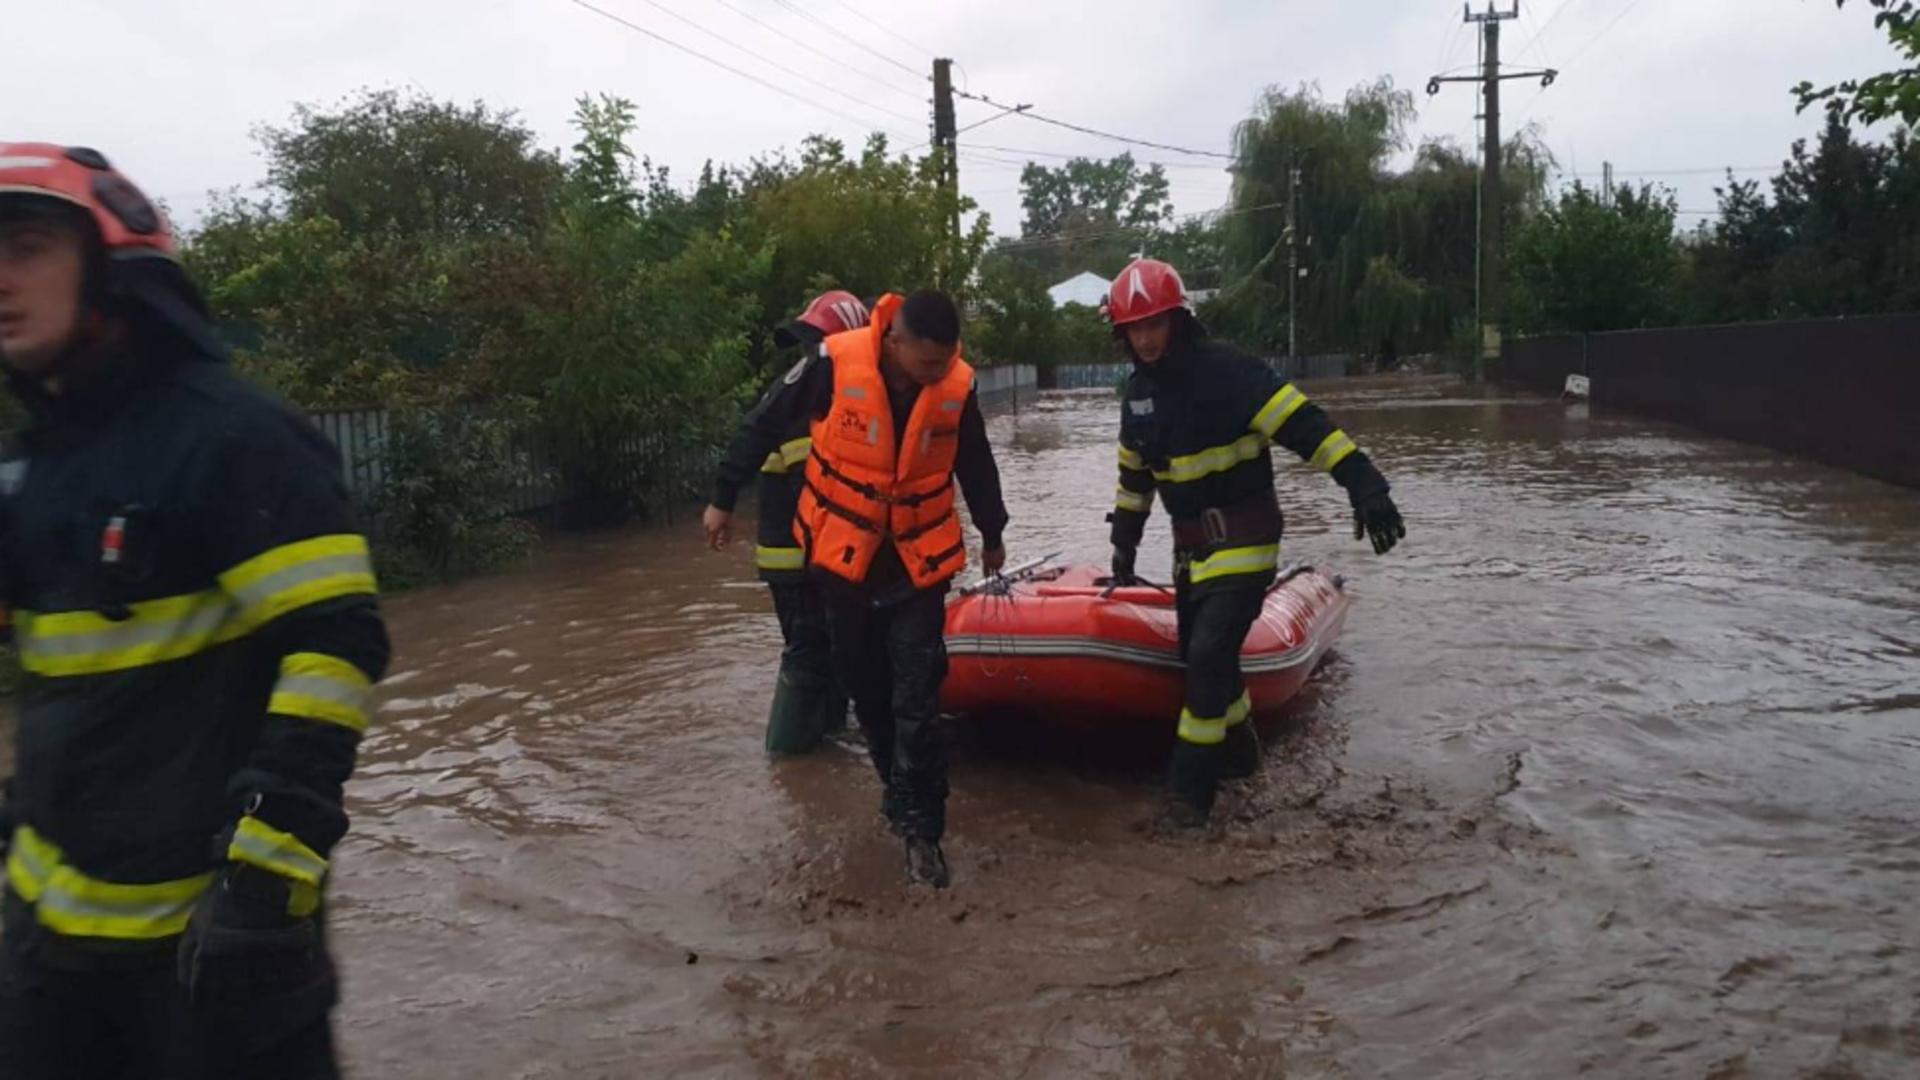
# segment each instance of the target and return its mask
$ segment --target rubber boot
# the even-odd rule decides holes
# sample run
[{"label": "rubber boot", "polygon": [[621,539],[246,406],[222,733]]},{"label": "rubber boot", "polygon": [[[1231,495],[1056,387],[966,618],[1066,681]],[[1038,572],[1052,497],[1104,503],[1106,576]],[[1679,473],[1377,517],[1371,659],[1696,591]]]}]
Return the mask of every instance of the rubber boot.
[{"label": "rubber boot", "polygon": [[1168,790],[1169,800],[1161,820],[1165,826],[1182,829],[1199,828],[1207,825],[1214,802],[1221,771],[1223,752],[1221,745],[1203,745],[1176,740],[1169,766]]},{"label": "rubber boot", "polygon": [[766,751],[777,754],[806,754],[817,749],[823,740],[827,692],[824,686],[808,686],[795,679],[783,668],[778,674],[766,730]]},{"label": "rubber boot", "polygon": [[907,868],[910,881],[940,889],[947,888],[951,882],[950,871],[938,841],[908,838],[906,842]]},{"label": "rubber boot", "polygon": [[1233,780],[1243,779],[1256,775],[1260,768],[1263,756],[1261,743],[1251,721],[1244,721],[1228,727],[1225,741],[1222,745],[1224,753],[1220,773],[1221,778]]}]

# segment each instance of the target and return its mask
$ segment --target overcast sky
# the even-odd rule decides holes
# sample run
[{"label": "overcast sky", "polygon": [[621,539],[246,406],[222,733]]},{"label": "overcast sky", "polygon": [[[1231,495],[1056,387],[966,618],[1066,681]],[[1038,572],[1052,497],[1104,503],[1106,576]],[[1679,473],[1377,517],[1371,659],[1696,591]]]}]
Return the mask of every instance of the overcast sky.
[{"label": "overcast sky", "polygon": [[[264,172],[249,130],[287,119],[295,102],[334,102],[360,86],[417,87],[431,95],[516,108],[550,146],[569,145],[568,116],[581,93],[627,96],[640,106],[636,148],[689,179],[704,160],[737,161],[823,131],[857,142],[874,127],[891,130],[899,147],[926,139],[931,49],[958,62],[962,88],[1085,126],[1194,149],[1222,151],[1263,86],[1317,82],[1329,97],[1384,74],[1418,96],[1416,138],[1443,136],[1471,145],[1477,96],[1467,84],[1424,95],[1428,75],[1474,64],[1477,44],[1454,0],[591,0],[628,21],[788,89],[803,103],[562,0],[9,0],[5,24],[14,47],[0,75],[5,137],[96,145],[191,224],[211,189],[256,184]],[[1712,210],[1717,169],[1775,166],[1795,138],[1818,131],[1816,115],[1796,116],[1788,88],[1802,77],[1823,81],[1891,69],[1897,59],[1860,0],[1837,12],[1830,0],[1522,0],[1522,19],[1504,24],[1504,57],[1515,66],[1562,68],[1560,82],[1542,94],[1532,83],[1507,83],[1507,126],[1534,121],[1565,172],[1597,175],[1602,163],[1672,185],[1684,210]],[[963,155],[962,186],[991,213],[997,233],[1019,232],[1018,163],[1031,153],[1109,155],[1126,147],[1020,118],[1003,118],[960,137],[983,148]],[[1227,202],[1228,177],[1205,158],[1135,148],[1136,156],[1180,164],[1168,170],[1178,211],[1201,212]],[[989,106],[962,101],[961,126],[994,115]],[[813,80],[782,72],[732,46],[739,45]]]}]

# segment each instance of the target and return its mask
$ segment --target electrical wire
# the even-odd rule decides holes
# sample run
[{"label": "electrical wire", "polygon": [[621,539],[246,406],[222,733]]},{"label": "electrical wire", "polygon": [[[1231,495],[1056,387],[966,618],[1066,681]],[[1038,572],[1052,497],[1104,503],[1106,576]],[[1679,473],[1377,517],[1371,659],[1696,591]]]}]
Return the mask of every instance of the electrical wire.
[{"label": "electrical wire", "polygon": [[[566,0],[573,4],[679,51],[695,57],[740,77],[749,80],[786,97],[819,110],[836,116],[870,130],[876,130],[875,126],[866,121],[811,99],[717,59],[595,5],[587,0]],[[878,129],[897,136],[901,133],[883,128]]]},{"label": "electrical wire", "polygon": [[843,40],[868,53],[918,78],[932,78],[926,73],[917,71],[885,53],[876,50],[789,0],[773,0],[776,4],[799,15],[823,28],[838,39]]},{"label": "electrical wire", "polygon": [[787,32],[752,13],[737,6],[728,0],[713,0],[718,4],[737,15],[759,26],[790,44],[808,51],[840,69],[846,69],[874,84],[922,104],[927,101],[920,90],[910,91],[872,75],[859,66],[846,64],[840,59]]}]

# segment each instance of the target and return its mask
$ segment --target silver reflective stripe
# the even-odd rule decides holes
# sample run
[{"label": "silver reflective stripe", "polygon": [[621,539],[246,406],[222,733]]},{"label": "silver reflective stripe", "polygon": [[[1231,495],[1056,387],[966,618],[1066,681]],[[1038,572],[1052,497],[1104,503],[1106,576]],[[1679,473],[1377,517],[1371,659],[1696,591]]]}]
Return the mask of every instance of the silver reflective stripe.
[{"label": "silver reflective stripe", "polygon": [[184,615],[163,619],[136,619],[107,629],[73,634],[38,635],[33,632],[30,624],[22,642],[23,652],[32,657],[68,657],[123,652],[142,647],[166,644],[177,640],[212,637],[235,613],[234,605],[222,595],[208,593]]},{"label": "silver reflective stripe", "polygon": [[283,592],[304,584],[346,574],[371,574],[373,570],[369,557],[363,554],[353,553],[330,556],[303,562],[271,574],[252,584],[233,590],[247,612],[258,611]]},{"label": "silver reflective stripe", "polygon": [[328,868],[326,862],[285,844],[278,843],[243,828],[235,831],[230,848],[252,857],[265,866],[284,866],[297,869],[317,880],[325,877]]},{"label": "silver reflective stripe", "polygon": [[956,412],[961,410],[964,406],[964,402],[948,400],[941,403],[940,408],[944,411]]},{"label": "silver reflective stripe", "polygon": [[95,897],[83,897],[62,889],[57,881],[50,882],[38,905],[43,921],[50,915],[163,923],[180,918],[191,909],[198,899],[197,895],[180,899],[124,900],[106,900]]},{"label": "silver reflective stripe", "polygon": [[867,392],[864,387],[856,386],[843,387],[841,391],[842,396],[852,399],[863,400],[867,397]]},{"label": "silver reflective stripe", "polygon": [[274,695],[288,694],[309,697],[349,707],[364,712],[372,696],[371,687],[356,686],[341,679],[318,675],[291,675],[282,677],[275,683]]}]

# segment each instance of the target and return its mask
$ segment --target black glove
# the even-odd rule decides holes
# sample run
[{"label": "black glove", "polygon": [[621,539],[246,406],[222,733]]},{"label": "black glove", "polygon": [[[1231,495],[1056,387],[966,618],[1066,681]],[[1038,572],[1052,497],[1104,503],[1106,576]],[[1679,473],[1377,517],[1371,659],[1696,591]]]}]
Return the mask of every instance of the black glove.
[{"label": "black glove", "polygon": [[1386,492],[1377,492],[1359,501],[1354,507],[1354,538],[1358,540],[1364,538],[1370,539],[1376,554],[1386,554],[1407,534],[1399,511]]},{"label": "black glove", "polygon": [[1130,585],[1138,582],[1135,570],[1137,551],[1135,547],[1117,546],[1113,549],[1112,564],[1112,577],[1115,584]]},{"label": "black glove", "polygon": [[177,975],[192,1005],[232,1007],[313,988],[331,979],[331,970],[320,941],[318,925],[312,916],[294,916],[289,911],[290,882],[274,873],[237,863],[221,873],[195,907],[177,954]]}]

